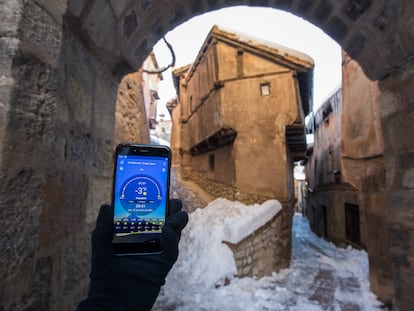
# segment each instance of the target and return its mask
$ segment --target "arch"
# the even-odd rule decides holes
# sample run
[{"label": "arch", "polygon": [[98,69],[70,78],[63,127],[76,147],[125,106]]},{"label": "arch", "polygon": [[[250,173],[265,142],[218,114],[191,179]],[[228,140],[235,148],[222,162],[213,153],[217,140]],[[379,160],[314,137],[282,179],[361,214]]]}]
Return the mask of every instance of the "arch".
[{"label": "arch", "polygon": [[[246,0],[236,1],[202,0],[204,1],[184,0],[169,1],[168,3],[152,1],[95,1],[92,5],[75,5],[76,1],[69,1],[67,17],[77,17],[84,34],[88,34],[90,44],[99,48],[104,58],[108,54],[116,54],[114,47],[119,48],[120,52],[119,57],[114,57],[112,61],[113,70],[117,72],[125,68],[135,69],[139,67],[143,60],[143,55],[147,55],[153,46],[165,33],[194,16],[225,7],[240,5],[266,7],[285,10],[305,19],[322,29],[343,47],[352,58],[358,61],[367,76],[373,80],[379,80],[396,71],[410,61],[414,48],[411,43],[414,37],[414,19],[409,12],[413,10],[413,4],[408,1],[378,1],[366,0],[360,1],[352,0],[341,2],[330,0],[314,0],[310,1],[292,0]],[[105,27],[104,31],[99,25],[105,19]]]},{"label": "arch", "polygon": [[[78,18],[83,33],[88,33],[92,51],[95,45],[113,57],[101,56],[102,52],[94,54],[109,65],[115,75],[120,75],[138,68],[153,46],[165,33],[194,16],[222,8],[239,5],[266,7],[285,10],[303,18],[322,29],[345,49],[349,55],[358,62],[367,76],[373,80],[387,80],[391,76],[397,76],[402,69],[409,64],[414,53],[414,32],[410,29],[414,29],[414,4],[409,1],[395,1],[349,0],[345,1],[323,0],[304,1],[300,0],[226,0],[178,0],[165,2],[155,1],[109,1],[95,1],[92,5],[75,11],[69,6],[68,13]],[[388,270],[386,277],[376,276],[374,270],[380,267],[371,268],[371,279],[379,278],[375,283],[388,282],[392,279],[404,278],[402,264],[393,264],[394,277]],[[102,12],[110,12],[111,18],[104,20],[113,24],[104,26],[110,30],[109,34],[96,27],[102,19]],[[388,145],[387,153],[395,155],[389,156],[388,163],[394,161],[402,151],[399,147]],[[384,254],[378,254],[379,261],[370,260],[373,267],[378,264],[390,265]],[[407,291],[400,290],[394,282],[395,295],[408,298]],[[116,54],[111,49],[111,45],[105,41],[109,36],[119,47]],[[391,137],[398,121],[393,120],[389,132],[384,134]],[[400,226],[400,220],[394,219],[395,228]],[[384,218],[384,226],[388,228],[388,223]],[[391,299],[389,295],[385,294],[387,302]],[[388,252],[385,245],[381,251]],[[396,229],[390,229],[391,236]],[[387,104],[389,100],[385,100],[383,104]],[[406,277],[406,282],[412,278]],[[400,254],[397,249],[395,254]],[[382,295],[380,288],[378,293]]]}]

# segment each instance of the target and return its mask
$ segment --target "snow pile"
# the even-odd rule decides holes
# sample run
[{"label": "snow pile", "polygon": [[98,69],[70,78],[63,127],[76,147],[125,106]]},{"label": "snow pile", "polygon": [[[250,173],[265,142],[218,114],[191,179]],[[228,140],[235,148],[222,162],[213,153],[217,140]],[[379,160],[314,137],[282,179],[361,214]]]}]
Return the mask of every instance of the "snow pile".
[{"label": "snow pile", "polygon": [[[189,215],[189,222],[182,234],[182,238],[180,242],[180,253],[178,261],[171,271],[166,281],[166,291],[170,290],[175,291],[185,290],[189,286],[213,287],[217,282],[226,278],[230,279],[235,275],[237,271],[232,252],[228,246],[222,243],[224,240],[232,243],[236,243],[255,231],[271,219],[280,211],[281,207],[279,202],[275,200],[267,201],[261,205],[249,206],[244,205],[238,202],[233,202],[220,198],[211,202],[208,206],[203,209],[198,209]],[[177,277],[186,280],[182,284],[178,284],[174,281]],[[175,285],[169,286],[170,283]]]},{"label": "snow pile", "polygon": [[[260,205],[246,206],[238,202],[233,202],[223,199],[218,199],[210,203],[212,204],[207,207],[212,209],[214,214],[216,212],[218,217],[225,217],[223,222],[224,228],[224,235],[223,240],[234,244],[238,243],[264,225],[274,217],[282,208],[280,204],[277,200],[269,200]],[[226,212],[223,216],[223,208],[226,208]]]},{"label": "snow pile", "polygon": [[242,204],[218,198],[203,209],[199,209],[190,214],[190,220],[182,235],[179,259],[169,274],[152,311],[168,310],[183,311],[205,310],[210,311],[220,310],[233,311],[260,311],[264,310],[275,311],[287,310],[291,311],[354,310],[384,310],[374,294],[370,291],[368,277],[368,262],[366,252],[350,248],[344,249],[338,248],[333,244],[320,239],[310,231],[307,221],[299,215],[294,216],[292,239],[293,245],[291,267],[258,280],[249,277],[235,278],[236,269],[232,251],[221,241],[230,239],[236,241],[246,236],[246,223],[258,221],[254,226],[259,226],[262,217],[262,224],[273,217],[279,210],[280,205],[270,202],[252,207],[247,207]]}]

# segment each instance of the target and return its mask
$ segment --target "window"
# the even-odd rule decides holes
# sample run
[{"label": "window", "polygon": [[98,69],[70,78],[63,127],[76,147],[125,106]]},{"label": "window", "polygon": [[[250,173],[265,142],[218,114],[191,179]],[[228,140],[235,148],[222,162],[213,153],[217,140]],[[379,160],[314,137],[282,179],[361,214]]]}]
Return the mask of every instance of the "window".
[{"label": "window", "polygon": [[153,90],[150,90],[151,98],[153,101],[157,100],[161,99],[160,98],[157,91]]},{"label": "window", "polygon": [[260,84],[260,88],[261,96],[270,96],[270,83],[266,82],[267,83],[262,83]]},{"label": "window", "polygon": [[351,204],[345,203],[345,229],[346,239],[349,241],[358,245],[361,245],[360,234],[360,223],[359,206],[355,204]]},{"label": "window", "polygon": [[329,116],[333,111],[331,104],[330,103],[324,107],[322,112],[323,114],[323,119],[324,121],[329,123]]},{"label": "window", "polygon": [[333,173],[334,163],[333,151],[331,147],[328,152],[328,159],[327,163],[328,167],[328,173]]},{"label": "window", "polygon": [[328,219],[327,206],[323,205],[321,205],[322,227],[321,236],[325,238],[328,238]]},{"label": "window", "polygon": [[213,173],[215,166],[215,157],[214,153],[210,153],[212,154],[209,154],[209,167],[210,171],[212,171]]}]

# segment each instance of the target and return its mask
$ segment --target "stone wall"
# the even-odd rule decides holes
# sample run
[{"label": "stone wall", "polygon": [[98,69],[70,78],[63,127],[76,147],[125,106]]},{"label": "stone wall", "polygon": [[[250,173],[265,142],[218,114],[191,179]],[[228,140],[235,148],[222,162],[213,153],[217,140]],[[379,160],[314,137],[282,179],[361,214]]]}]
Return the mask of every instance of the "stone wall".
[{"label": "stone wall", "polygon": [[87,49],[75,26],[62,18],[67,4],[63,1],[47,2],[29,1],[9,1],[1,6],[1,21],[11,22],[2,31],[0,52],[2,56],[1,67],[2,91],[0,115],[1,128],[0,157],[0,242],[1,246],[0,267],[0,310],[73,310],[75,305],[86,294],[90,264],[90,235],[100,204],[110,202],[114,121],[117,80],[106,66],[97,60]]},{"label": "stone wall", "polygon": [[256,204],[254,203],[260,204],[272,198],[263,196],[257,194],[243,193],[241,192],[235,187],[209,179],[206,174],[202,172],[189,169],[182,169],[182,175],[183,179],[187,179],[192,181],[198,184],[202,189],[208,193],[213,197],[220,197],[225,198],[232,201],[239,201],[247,205]]},{"label": "stone wall", "polygon": [[[361,248],[365,248],[367,236],[361,234],[359,243],[347,239],[346,232],[346,226],[345,205],[350,204],[357,205],[360,209],[361,217],[363,220],[364,211],[359,202],[359,192],[349,184],[343,183],[336,184],[324,185],[315,190],[314,192],[309,194],[309,206],[306,212],[312,230],[319,236],[331,241],[337,245],[345,247],[346,245],[353,244],[354,247]],[[363,230],[365,225],[365,221],[361,221],[357,229]]]},{"label": "stone wall", "polygon": [[89,237],[99,205],[109,199],[112,165],[113,135],[116,92],[119,82],[124,75],[136,70],[162,35],[193,16],[228,6],[241,5],[262,6],[283,9],[298,15],[320,27],[339,43],[361,66],[370,79],[379,80],[381,123],[384,135],[385,199],[381,210],[387,217],[387,223],[381,227],[372,227],[371,235],[388,228],[390,249],[385,256],[391,258],[394,310],[410,310],[414,303],[413,289],[414,227],[413,215],[414,189],[414,121],[414,66],[411,60],[414,52],[413,34],[414,2],[409,0],[371,1],[298,0],[286,1],[263,1],[251,0],[229,1],[191,0],[147,1],[7,0],[0,4],[0,176],[0,278],[0,306],[6,310],[73,310],[76,303],[86,293],[89,264]]},{"label": "stone wall", "polygon": [[116,104],[115,124],[114,143],[126,142],[149,143],[149,133],[144,100],[142,94],[142,76],[141,71],[128,75],[123,78],[119,86]]},{"label": "stone wall", "polygon": [[344,179],[358,189],[359,193],[362,243],[367,250],[370,264],[370,284],[372,289],[384,303],[391,306],[393,297],[392,272],[389,251],[389,236],[387,230],[377,230],[387,225],[387,216],[385,210],[385,189],[386,179],[384,159],[384,142],[381,121],[379,100],[380,92],[377,81],[371,81],[366,77],[358,63],[343,52],[342,76],[343,92],[342,122],[343,126],[342,137],[342,174]]},{"label": "stone wall", "polygon": [[406,64],[400,73],[390,76],[379,84],[382,93],[380,99],[381,117],[384,140],[384,161],[386,174],[384,211],[386,215],[390,249],[388,255],[391,261],[394,291],[394,303],[398,311],[410,310],[414,304],[414,271],[413,267],[414,249],[414,133],[414,62]]},{"label": "stone wall", "polygon": [[236,264],[238,277],[242,277],[247,276],[260,278],[264,276],[268,276],[275,272],[288,267],[290,262],[291,247],[289,243],[290,232],[288,232],[289,228],[288,224],[283,221],[287,220],[283,218],[280,211],[268,222],[252,234],[236,244],[224,241],[222,242],[230,247],[233,252]]},{"label": "stone wall", "polygon": [[[234,254],[239,276],[253,276],[260,277],[266,275],[270,275],[272,271],[276,271],[289,266],[291,255],[291,237],[293,210],[293,200],[289,201],[280,201],[282,205],[282,210],[271,220],[251,235],[236,244],[225,242],[232,250]],[[183,170],[182,173],[183,178],[188,179],[196,183],[205,191],[213,197],[221,197],[233,201],[238,201],[247,205],[260,204],[272,198],[261,196],[256,194],[242,193],[236,188],[209,179],[201,172],[190,170]]]}]

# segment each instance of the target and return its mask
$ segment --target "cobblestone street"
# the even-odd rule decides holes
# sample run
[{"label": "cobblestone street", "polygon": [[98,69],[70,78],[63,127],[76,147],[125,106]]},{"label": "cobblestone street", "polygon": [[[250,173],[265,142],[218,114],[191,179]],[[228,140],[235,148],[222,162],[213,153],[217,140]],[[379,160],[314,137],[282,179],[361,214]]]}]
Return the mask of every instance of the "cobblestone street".
[{"label": "cobblestone street", "polygon": [[[215,289],[198,288],[193,284],[188,284],[188,292],[182,293],[182,297],[169,297],[166,293],[155,305],[154,310],[196,310],[236,310],[324,310],[357,311],[386,310],[370,290],[367,273],[368,269],[368,260],[365,252],[360,251],[349,248],[345,249],[336,246],[319,238],[310,231],[307,220],[299,214],[295,214],[293,223],[292,242],[292,259],[290,268],[268,277],[258,280],[244,278],[232,280],[230,285]],[[214,199],[193,183],[188,181],[182,181],[179,173],[174,168],[172,172],[171,189],[172,197],[180,198],[183,202],[185,209],[191,212],[197,208],[205,206],[210,201]],[[245,309],[237,307],[243,300],[247,302],[251,301],[253,307]],[[180,276],[179,281],[167,282],[166,286],[174,282],[187,282]],[[245,282],[250,282],[248,287]]]}]

